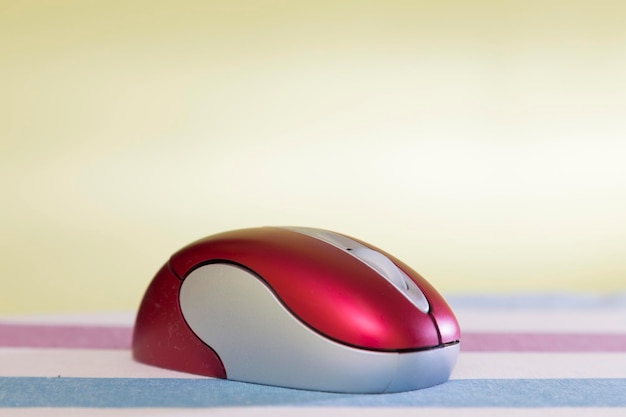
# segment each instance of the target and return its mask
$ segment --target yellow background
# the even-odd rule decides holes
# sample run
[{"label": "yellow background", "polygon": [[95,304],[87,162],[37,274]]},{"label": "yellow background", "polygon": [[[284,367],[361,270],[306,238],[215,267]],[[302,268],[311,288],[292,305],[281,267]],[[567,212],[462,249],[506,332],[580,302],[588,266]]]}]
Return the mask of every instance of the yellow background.
[{"label": "yellow background", "polygon": [[264,225],[301,225],[333,229],[368,241],[404,259],[444,293],[567,291],[620,291],[626,289],[626,9],[622,1],[170,1],[0,1],[0,185],[2,191],[0,277],[0,313],[135,309],[151,277],[172,252],[196,238],[231,229]]}]

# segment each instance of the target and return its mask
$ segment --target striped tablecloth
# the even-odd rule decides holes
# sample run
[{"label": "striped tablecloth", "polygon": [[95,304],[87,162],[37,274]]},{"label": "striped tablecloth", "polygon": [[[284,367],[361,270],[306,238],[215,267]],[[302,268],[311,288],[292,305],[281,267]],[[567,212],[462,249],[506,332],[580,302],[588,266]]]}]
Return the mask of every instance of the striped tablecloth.
[{"label": "striped tablecloth", "polygon": [[311,415],[315,414],[368,416],[421,415],[420,409],[428,408],[428,416],[484,415],[579,415],[626,416],[626,294],[598,295],[558,295],[488,296],[453,296],[448,299],[456,313],[462,327],[462,348],[457,366],[449,382],[432,388],[399,394],[361,395],[334,394],[285,389],[201,377],[160,369],[134,362],[129,353],[134,313],[0,317],[0,416],[57,415],[133,416],[138,415]]}]

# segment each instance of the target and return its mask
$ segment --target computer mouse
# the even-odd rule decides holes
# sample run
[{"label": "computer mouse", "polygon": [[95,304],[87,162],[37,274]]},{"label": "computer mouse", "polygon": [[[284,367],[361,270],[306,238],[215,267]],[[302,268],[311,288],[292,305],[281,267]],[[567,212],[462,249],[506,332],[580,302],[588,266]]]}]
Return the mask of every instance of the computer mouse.
[{"label": "computer mouse", "polygon": [[225,232],[196,241],[176,252],[157,273],[145,293],[136,318],[132,346],[133,356],[137,361],[165,368],[212,377],[291,388],[344,393],[377,393],[406,391],[437,385],[448,380],[455,365],[460,345],[460,329],[453,312],[442,297],[422,276],[393,256],[363,241],[327,230],[299,227],[262,227]]}]

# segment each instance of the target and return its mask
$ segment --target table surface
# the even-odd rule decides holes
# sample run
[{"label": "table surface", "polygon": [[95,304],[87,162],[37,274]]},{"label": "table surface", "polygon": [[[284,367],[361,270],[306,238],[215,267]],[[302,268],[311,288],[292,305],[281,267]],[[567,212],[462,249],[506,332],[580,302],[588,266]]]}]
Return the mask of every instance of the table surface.
[{"label": "table surface", "polygon": [[365,395],[334,394],[286,389],[194,376],[144,365],[133,361],[129,350],[134,312],[0,317],[0,414],[4,416],[59,415],[133,416],[138,415],[295,415],[307,415],[322,412],[331,415],[378,415],[382,412],[389,416],[414,414],[421,408],[428,408],[429,416],[484,415],[581,415],[626,416],[626,294],[535,294],[531,295],[468,295],[447,297],[462,326],[462,349],[457,366],[449,382],[432,388],[399,394]]}]

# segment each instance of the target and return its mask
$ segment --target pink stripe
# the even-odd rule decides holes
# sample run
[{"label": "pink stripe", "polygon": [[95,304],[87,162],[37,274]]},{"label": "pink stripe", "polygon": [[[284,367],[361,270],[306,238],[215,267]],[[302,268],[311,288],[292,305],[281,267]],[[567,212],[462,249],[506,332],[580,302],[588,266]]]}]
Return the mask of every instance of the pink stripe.
[{"label": "pink stripe", "polygon": [[[463,332],[462,337],[462,351],[467,352],[626,352],[626,334],[554,334],[532,333],[495,333]],[[131,345],[132,333],[132,328],[119,326],[44,325],[0,324],[0,347],[68,348],[87,349],[129,349]]]},{"label": "pink stripe", "polygon": [[462,338],[462,350],[469,352],[626,352],[626,334],[557,334],[535,333],[463,333]]},{"label": "pink stripe", "polygon": [[100,326],[58,325],[42,325],[0,324],[0,347],[25,347],[48,348],[127,349],[131,346],[132,328],[126,327]]}]

